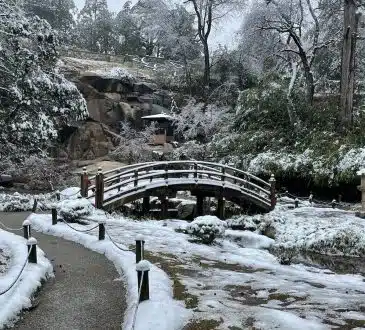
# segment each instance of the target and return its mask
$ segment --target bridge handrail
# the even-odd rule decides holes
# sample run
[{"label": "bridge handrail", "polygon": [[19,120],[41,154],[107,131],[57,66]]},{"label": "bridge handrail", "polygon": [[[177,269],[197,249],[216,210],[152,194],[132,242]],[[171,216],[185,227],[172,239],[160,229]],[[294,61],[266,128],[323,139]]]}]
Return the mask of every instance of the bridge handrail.
[{"label": "bridge handrail", "polygon": [[[218,171],[192,170],[171,170],[165,172],[163,171],[148,173],[144,175],[136,177],[133,177],[127,180],[119,182],[104,189],[104,193],[116,189],[126,186],[130,183],[137,181],[159,177],[166,179],[165,174],[170,175],[170,179],[179,179],[177,178],[172,178],[171,175],[184,174],[211,175],[216,176],[221,178],[229,178],[238,181],[244,185],[252,187],[264,193],[269,197],[271,192],[259,186],[254,183],[238,177],[233,176],[229,174],[217,172]],[[229,184],[235,185],[235,184],[228,181]],[[222,183],[227,183],[227,181],[222,181]],[[166,178],[169,179],[169,177]]]},{"label": "bridge handrail", "polygon": [[[216,163],[208,162],[202,162],[194,161],[188,160],[190,161],[172,161],[150,162],[138,164],[135,164],[104,172],[104,176],[106,174],[113,173],[118,171],[123,171],[117,174],[107,177],[105,177],[104,182],[108,182],[119,177],[123,174],[125,175],[133,171],[137,171],[151,167],[155,167],[165,165],[165,166],[172,165],[184,165],[193,164],[191,165],[197,164],[197,166],[205,166],[209,165],[227,169],[232,170],[236,173],[241,174],[256,181],[260,183],[270,189],[270,184],[267,182],[249,173],[235,168],[230,166]],[[128,170],[124,172],[123,170]],[[89,188],[94,188],[93,186]]]},{"label": "bridge handrail", "polygon": [[[130,164],[132,165],[127,165],[119,168],[113,169],[106,171],[103,172],[104,175],[111,173],[116,172],[119,170],[123,169],[127,169],[135,167],[141,164]],[[96,175],[89,177],[89,180],[95,180],[96,176]],[[144,164],[150,164],[155,162],[147,162],[145,163],[141,163]]]}]

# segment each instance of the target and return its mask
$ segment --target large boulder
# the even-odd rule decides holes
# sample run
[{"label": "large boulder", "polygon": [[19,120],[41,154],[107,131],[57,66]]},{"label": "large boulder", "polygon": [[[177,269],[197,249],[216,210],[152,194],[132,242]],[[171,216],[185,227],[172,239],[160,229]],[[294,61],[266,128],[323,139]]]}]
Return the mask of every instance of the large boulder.
[{"label": "large boulder", "polygon": [[178,214],[178,218],[180,219],[187,220],[191,220],[194,218],[195,210],[195,205],[196,205],[195,201],[185,200],[179,204],[177,208]]},{"label": "large boulder", "polygon": [[86,72],[78,79],[82,82],[90,85],[100,92],[105,93],[114,93],[125,94],[133,92],[134,83],[130,78],[126,77],[116,78],[108,76],[105,76],[101,74],[97,74],[92,72]]},{"label": "large boulder", "polygon": [[92,159],[105,156],[111,151],[113,150],[113,144],[111,140],[108,136],[100,123],[92,122],[93,121],[88,121],[79,126],[75,131],[70,137],[68,141],[67,148],[68,154],[70,159]]}]

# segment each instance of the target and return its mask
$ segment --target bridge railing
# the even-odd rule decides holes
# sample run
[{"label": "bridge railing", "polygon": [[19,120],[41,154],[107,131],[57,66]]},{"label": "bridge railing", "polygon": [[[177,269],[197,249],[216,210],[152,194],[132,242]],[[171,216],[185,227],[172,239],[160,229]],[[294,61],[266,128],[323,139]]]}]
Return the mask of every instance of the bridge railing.
[{"label": "bridge railing", "polygon": [[[130,165],[104,172],[104,185],[108,186],[118,181],[124,180],[134,176],[136,171],[140,172],[147,171],[145,172],[163,170],[167,167],[170,169],[178,169],[181,167],[192,167],[197,166],[197,168],[206,169],[220,173],[232,173],[233,178],[234,177],[242,178],[266,189],[271,190],[271,184],[245,171],[239,170],[227,165],[208,162],[186,161],[172,161],[168,162],[150,162]],[[92,183],[89,187],[89,191],[95,189],[95,183],[93,183],[95,176],[90,178]]]}]

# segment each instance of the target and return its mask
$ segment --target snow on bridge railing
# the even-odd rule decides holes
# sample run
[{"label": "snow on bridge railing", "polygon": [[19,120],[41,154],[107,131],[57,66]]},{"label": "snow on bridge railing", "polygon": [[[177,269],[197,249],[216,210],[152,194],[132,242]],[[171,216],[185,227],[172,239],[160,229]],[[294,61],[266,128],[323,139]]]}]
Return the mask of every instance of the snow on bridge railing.
[{"label": "snow on bridge railing", "polygon": [[[251,174],[234,168],[230,166],[208,162],[184,161],[175,161],[167,162],[151,162],[139,164],[135,164],[108,171],[109,176],[105,177],[100,168],[99,173],[95,178],[95,184],[90,186],[85,186],[85,182],[89,182],[85,171],[81,180],[83,197],[94,198],[96,206],[102,208],[104,203],[110,204],[113,201],[120,200],[126,196],[136,195],[140,194],[141,189],[147,190],[156,189],[161,186],[172,186],[176,189],[180,186],[184,185],[184,190],[192,190],[196,189],[196,185],[217,187],[228,188],[238,191],[252,201],[265,206],[265,208],[273,208],[276,203],[275,179],[272,177],[269,183]],[[110,195],[113,190],[118,190],[114,194]],[[105,195],[107,192],[109,196]]]}]

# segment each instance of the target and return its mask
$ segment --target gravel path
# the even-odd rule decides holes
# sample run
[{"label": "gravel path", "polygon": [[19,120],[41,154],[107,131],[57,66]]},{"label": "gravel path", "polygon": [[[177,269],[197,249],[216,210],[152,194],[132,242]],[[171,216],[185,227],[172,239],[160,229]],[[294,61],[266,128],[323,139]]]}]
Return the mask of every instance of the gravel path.
[{"label": "gravel path", "polygon": [[[126,307],[124,283],[117,280],[119,276],[113,264],[102,255],[89,250],[78,244],[57,237],[46,235],[32,231],[33,236],[38,240],[39,245],[53,264],[55,273],[55,278],[50,279],[42,288],[36,300],[34,308],[30,311],[24,313],[22,318],[13,329],[35,329],[40,330],[45,329],[49,330],[58,329],[80,330],[103,329],[120,329]],[[0,220],[8,226],[20,227],[25,218],[31,213],[22,211],[21,213],[0,213]]]}]

